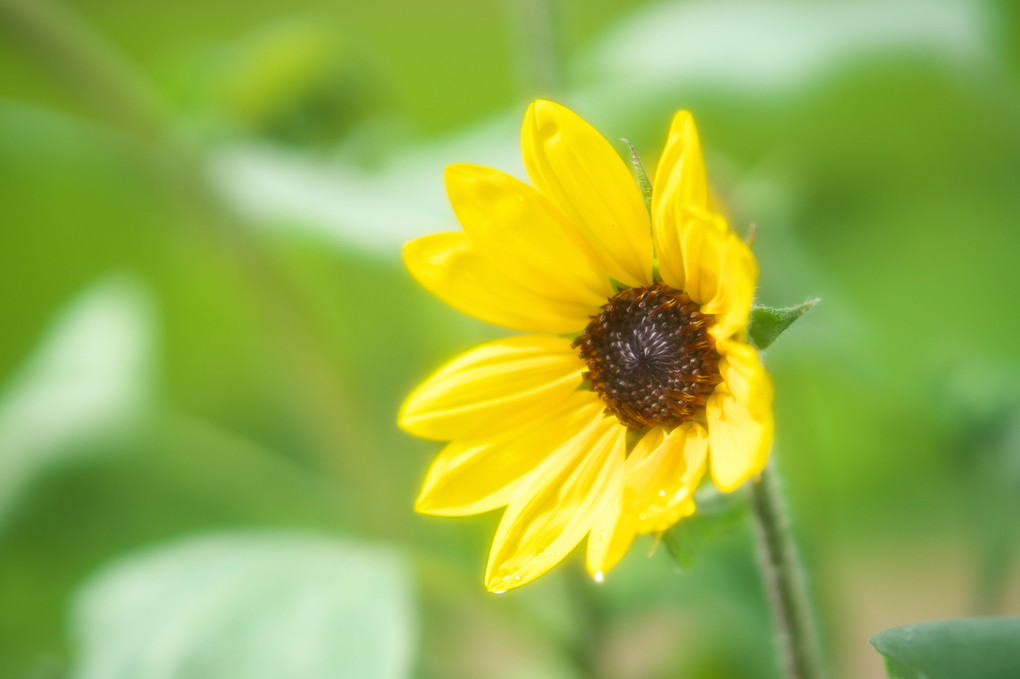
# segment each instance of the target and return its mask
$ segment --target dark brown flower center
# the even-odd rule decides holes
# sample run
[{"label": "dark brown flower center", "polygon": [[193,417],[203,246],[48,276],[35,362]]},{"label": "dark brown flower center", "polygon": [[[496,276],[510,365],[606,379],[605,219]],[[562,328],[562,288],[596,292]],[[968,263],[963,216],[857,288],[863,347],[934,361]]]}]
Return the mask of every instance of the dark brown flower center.
[{"label": "dark brown flower center", "polygon": [[719,359],[714,340],[708,332],[713,316],[701,313],[700,307],[685,294],[660,282],[651,286],[623,290],[608,301],[573,344],[589,367],[584,376],[606,404],[606,409],[633,431],[659,424],[674,425],[700,416],[709,395],[719,381]]}]

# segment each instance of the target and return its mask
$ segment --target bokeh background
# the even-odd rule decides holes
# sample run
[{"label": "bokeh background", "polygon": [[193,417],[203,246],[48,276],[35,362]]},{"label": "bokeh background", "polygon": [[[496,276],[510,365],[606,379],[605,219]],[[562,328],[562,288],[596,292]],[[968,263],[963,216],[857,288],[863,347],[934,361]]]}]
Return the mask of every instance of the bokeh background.
[{"label": "bokeh background", "polygon": [[437,444],[415,440],[394,426],[401,397],[442,362],[485,339],[506,334],[447,309],[415,285],[400,264],[400,244],[419,235],[456,228],[441,185],[444,164],[469,161],[524,175],[517,144],[524,107],[536,96],[555,97],[614,139],[628,137],[653,167],[673,111],[690,108],[698,120],[714,190],[738,231],[758,223],[759,301],[777,306],[824,298],[766,356],[778,389],[776,454],[830,662],[839,677],[880,677],[881,661],[866,640],[893,625],[950,617],[1020,613],[1020,5],[1010,0],[724,1],[249,1],[0,0],[0,678],[373,678],[504,679],[777,677],[767,610],[747,520],[736,520],[684,572],[652,541],[639,542],[601,586],[589,582],[576,555],[532,585],[498,597],[484,592],[481,576],[498,513],[454,521],[414,515],[413,502]]}]

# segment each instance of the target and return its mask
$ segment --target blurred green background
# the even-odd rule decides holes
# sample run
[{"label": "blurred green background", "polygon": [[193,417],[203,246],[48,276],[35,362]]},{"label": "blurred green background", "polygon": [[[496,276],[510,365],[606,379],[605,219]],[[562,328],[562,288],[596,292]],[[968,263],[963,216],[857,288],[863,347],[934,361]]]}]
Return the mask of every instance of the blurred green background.
[{"label": "blurred green background", "polygon": [[965,615],[1020,614],[1020,12],[1011,0],[587,2],[576,0],[420,3],[409,0],[125,3],[114,0],[0,0],[0,678],[420,677],[429,679],[775,677],[769,617],[746,521],[711,543],[691,570],[680,573],[664,549],[640,541],[601,586],[588,582],[577,554],[531,586],[498,597],[484,592],[481,575],[498,514],[451,521],[415,515],[412,503],[437,444],[415,440],[394,426],[401,397],[442,362],[501,331],[455,313],[414,285],[399,262],[402,241],[456,226],[441,187],[444,164],[469,161],[523,175],[517,141],[524,108],[536,96],[555,97],[612,138],[629,137],[652,167],[675,109],[689,108],[698,121],[713,186],[738,231],[757,223],[761,302],[787,306],[817,295],[824,300],[767,353],[777,390],[776,454],[831,662],[839,677],[879,677],[882,663],[866,639],[892,625]]}]

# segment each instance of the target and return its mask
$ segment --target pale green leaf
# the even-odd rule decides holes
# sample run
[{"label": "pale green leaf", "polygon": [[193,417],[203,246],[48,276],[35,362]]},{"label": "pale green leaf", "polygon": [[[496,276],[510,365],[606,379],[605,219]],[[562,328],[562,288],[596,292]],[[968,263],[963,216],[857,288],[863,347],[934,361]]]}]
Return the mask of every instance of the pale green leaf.
[{"label": "pale green leaf", "polygon": [[401,558],[386,550],[318,535],[241,533],[194,538],[115,563],[85,585],[76,602],[72,623],[79,653],[74,679],[309,679],[356,677],[360,679],[403,679],[410,674],[414,634],[410,584]]},{"label": "pale green leaf", "polygon": [[0,525],[28,486],[48,469],[64,464],[89,445],[129,427],[141,418],[152,401],[155,325],[151,299],[145,289],[132,277],[112,275],[87,288],[60,310],[32,353],[0,393]]}]

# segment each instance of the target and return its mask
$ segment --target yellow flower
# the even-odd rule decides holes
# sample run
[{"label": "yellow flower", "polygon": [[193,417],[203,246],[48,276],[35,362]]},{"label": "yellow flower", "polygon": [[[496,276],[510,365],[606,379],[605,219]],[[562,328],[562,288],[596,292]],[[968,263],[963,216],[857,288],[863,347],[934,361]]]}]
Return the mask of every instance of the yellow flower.
[{"label": "yellow flower", "polygon": [[416,506],[418,512],[455,517],[507,506],[492,546],[485,575],[487,589],[500,592],[527,583],[553,567],[587,535],[587,569],[598,581],[620,560],[637,534],[659,533],[695,510],[692,495],[707,468],[719,489],[730,492],[765,467],[773,435],[771,383],[754,349],[744,342],[758,269],[750,250],[710,208],[704,163],[691,114],[677,112],[655,174],[650,212],[629,169],[605,139],[569,109],[547,101],[535,101],[526,114],[522,135],[523,155],[531,186],[496,170],[472,165],[451,165],[444,174],[450,203],[464,231],[429,235],[405,245],[404,263],[420,284],[451,306],[482,320],[527,333],[479,346],[446,364],[408,397],[399,414],[400,426],[417,436],[450,442],[433,463]]}]

